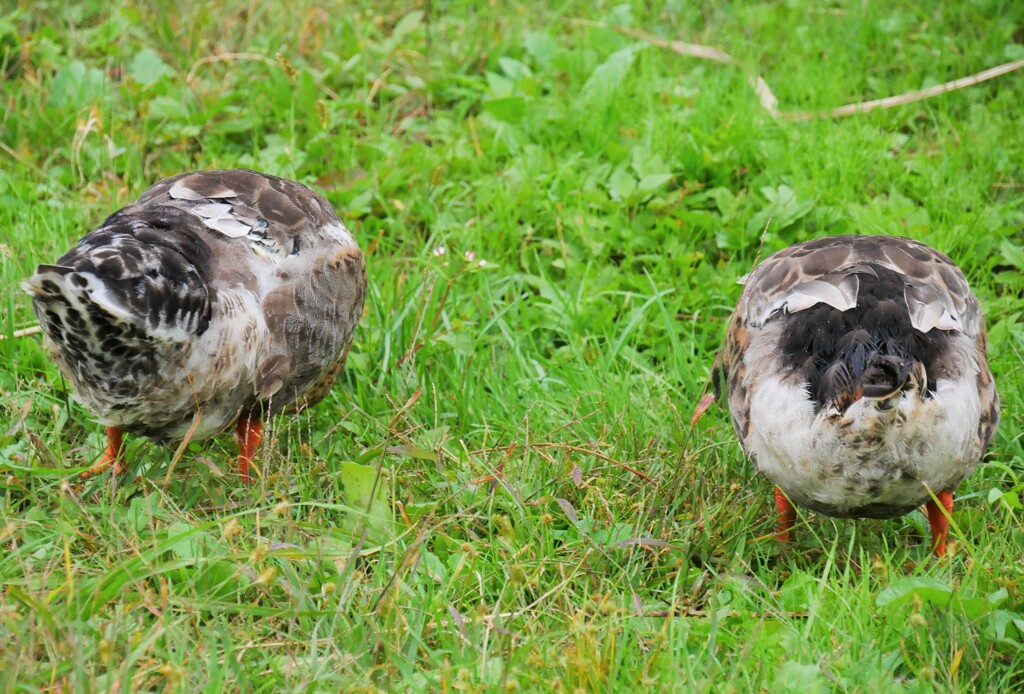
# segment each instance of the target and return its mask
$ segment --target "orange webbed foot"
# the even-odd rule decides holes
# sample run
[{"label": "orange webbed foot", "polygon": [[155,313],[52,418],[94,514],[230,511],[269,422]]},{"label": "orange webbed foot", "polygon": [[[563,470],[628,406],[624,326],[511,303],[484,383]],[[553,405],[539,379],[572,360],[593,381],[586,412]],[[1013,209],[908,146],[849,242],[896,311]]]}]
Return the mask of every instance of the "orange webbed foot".
[{"label": "orange webbed foot", "polygon": [[115,474],[121,473],[125,468],[123,441],[123,431],[117,427],[107,426],[108,444],[99,461],[82,473],[81,478],[85,480],[97,476],[112,467]]}]

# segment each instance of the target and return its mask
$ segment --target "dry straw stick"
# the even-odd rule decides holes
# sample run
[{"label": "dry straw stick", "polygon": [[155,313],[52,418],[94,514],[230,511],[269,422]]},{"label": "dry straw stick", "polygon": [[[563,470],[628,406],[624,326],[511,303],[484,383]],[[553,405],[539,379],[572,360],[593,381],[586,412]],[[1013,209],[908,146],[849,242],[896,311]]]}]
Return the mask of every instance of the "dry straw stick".
[{"label": "dry straw stick", "polygon": [[[12,338],[20,338],[42,333],[42,328],[37,324],[26,328],[15,330],[9,337]],[[0,340],[8,339],[7,335],[0,335]]]},{"label": "dry straw stick", "polygon": [[879,109],[886,109],[922,100],[968,87],[1020,69],[1024,66],[1024,58],[996,66],[972,75],[923,89],[875,100],[844,105],[827,111],[811,112],[774,112],[773,115],[794,121],[804,121],[819,118],[838,118]]},{"label": "dry straw stick", "polygon": [[[816,111],[778,111],[778,101],[765,80],[759,76],[752,76],[749,80],[763,108],[775,118],[797,122],[818,119],[843,117],[883,109],[887,109],[937,96],[949,92],[966,88],[1020,69],[1024,67],[1024,59],[1002,64],[968,76],[930,87],[880,99],[848,104],[828,110]],[[587,20],[577,20],[581,24],[609,29],[658,47],[670,50],[680,55],[736,66],[741,65],[734,57],[717,48],[666,39],[644,32],[620,26],[610,26]]]}]

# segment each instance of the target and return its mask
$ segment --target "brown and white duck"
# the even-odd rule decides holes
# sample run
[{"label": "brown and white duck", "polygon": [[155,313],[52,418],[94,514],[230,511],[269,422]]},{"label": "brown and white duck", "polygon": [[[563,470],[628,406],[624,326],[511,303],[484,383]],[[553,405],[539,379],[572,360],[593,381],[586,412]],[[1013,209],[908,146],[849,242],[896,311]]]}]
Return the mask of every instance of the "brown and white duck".
[{"label": "brown and white duck", "polygon": [[[999,419],[999,401],[987,360],[985,331],[981,309],[961,270],[944,254],[912,239],[884,236],[834,236],[797,244],[771,255],[749,275],[712,372],[716,393],[725,384],[732,421],[741,445],[760,471],[775,483],[780,539],[788,540],[795,517],[794,504],[834,517],[891,518],[926,504],[936,556],[944,556],[954,489],[975,467],[992,438]],[[698,417],[711,401],[707,397],[698,408]]]},{"label": "brown and white duck", "polygon": [[42,265],[24,283],[52,354],[82,402],[107,427],[108,447],[91,474],[122,461],[122,432],[140,434],[157,441],[201,440],[236,422],[240,442],[239,475],[246,481],[265,418],[289,406],[300,408],[314,404],[328,392],[343,367],[364,302],[366,286],[365,261],[353,237],[322,196],[296,182],[246,169],[188,172],[156,183],[134,203],[116,212],[52,265]]}]

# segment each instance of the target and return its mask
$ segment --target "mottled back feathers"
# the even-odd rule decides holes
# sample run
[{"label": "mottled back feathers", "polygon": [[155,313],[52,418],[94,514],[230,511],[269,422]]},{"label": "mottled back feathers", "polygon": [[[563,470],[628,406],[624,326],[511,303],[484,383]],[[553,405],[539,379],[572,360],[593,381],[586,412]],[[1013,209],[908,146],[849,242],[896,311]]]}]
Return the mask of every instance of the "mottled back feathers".
[{"label": "mottled back feathers", "polygon": [[944,254],[915,240],[886,236],[834,236],[809,241],[786,248],[770,256],[750,275],[746,284],[758,289],[743,293],[738,307],[753,325],[762,325],[772,315],[792,302],[789,312],[794,313],[822,301],[841,311],[854,307],[861,279],[855,276],[860,274],[873,275],[871,267],[882,267],[895,272],[903,279],[903,292],[913,326],[924,333],[934,328],[959,330],[969,337],[976,337],[982,328],[980,307],[959,268]]},{"label": "mottled back feathers", "polygon": [[157,183],[134,204],[116,212],[53,265],[42,265],[25,284],[52,351],[82,400],[104,423],[160,439],[182,437],[191,427],[196,438],[214,433],[242,414],[259,411],[269,415],[298,400],[308,403],[323,396],[339,373],[364,305],[366,278],[362,254],[325,199],[299,183],[247,170],[186,173]]}]

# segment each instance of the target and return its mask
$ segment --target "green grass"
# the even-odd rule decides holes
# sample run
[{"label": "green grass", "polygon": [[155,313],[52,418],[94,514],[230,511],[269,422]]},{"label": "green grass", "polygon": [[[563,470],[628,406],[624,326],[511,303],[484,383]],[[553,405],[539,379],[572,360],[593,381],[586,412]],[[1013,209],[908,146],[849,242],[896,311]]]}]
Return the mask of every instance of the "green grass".
[{"label": "green grass", "polygon": [[[921,103],[835,121],[779,124],[762,111],[746,79],[760,72],[788,111],[823,109],[942,83],[1024,55],[1024,5],[1018,2],[769,3],[417,3],[215,2],[166,3],[21,1],[0,11],[0,271],[0,577],[0,686],[5,690],[628,690],[638,683],[660,691],[1003,691],[1024,682],[1021,369],[1024,332],[1024,125],[1021,72]],[[236,447],[227,434],[182,451],[130,438],[131,475],[81,482],[79,475],[103,450],[102,431],[76,403],[36,337],[9,337],[34,321],[18,282],[158,179],[185,169],[248,166],[301,180],[323,189],[368,254],[371,291],[346,374],[329,398],[310,413],[274,420],[260,458],[261,480],[244,489],[230,472]],[[985,307],[1004,420],[988,458],[960,488],[950,558],[931,561],[921,513],[890,521],[839,521],[802,514],[795,546],[783,551],[772,540],[772,489],[743,458],[723,410],[715,408],[695,430],[688,425],[743,276],[759,255],[814,236],[851,232],[903,234],[931,243],[960,261]],[[744,65],[739,69],[681,57],[576,19],[587,19],[720,47]]]}]

